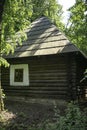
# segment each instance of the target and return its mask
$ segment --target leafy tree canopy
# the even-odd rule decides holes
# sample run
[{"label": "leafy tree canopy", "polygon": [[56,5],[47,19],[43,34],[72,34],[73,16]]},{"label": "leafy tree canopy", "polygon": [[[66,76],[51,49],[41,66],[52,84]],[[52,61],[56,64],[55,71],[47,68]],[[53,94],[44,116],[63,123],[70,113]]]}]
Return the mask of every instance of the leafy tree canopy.
[{"label": "leafy tree canopy", "polygon": [[[9,54],[9,52],[14,52],[14,48],[15,48],[17,44],[21,44],[23,39],[24,41],[26,38],[26,36],[24,32],[25,28],[27,28],[32,21],[41,16],[44,15],[48,17],[55,22],[56,26],[57,25],[62,31],[64,27],[62,23],[61,22],[61,14],[63,13],[62,11],[62,7],[58,4],[56,0],[52,1],[54,0],[5,0],[4,9],[2,17],[1,28],[1,42],[0,46],[1,54]],[[7,65],[6,62],[6,60],[1,57],[0,60],[0,67],[3,63],[3,65]]]},{"label": "leafy tree canopy", "polygon": [[74,6],[69,9],[70,13],[70,17],[68,23],[69,26],[67,26],[66,34],[70,37],[69,38],[72,42],[73,43],[77,45],[81,50],[87,54],[87,5],[85,0],[76,0],[76,2]]},{"label": "leafy tree canopy", "polygon": [[[2,17],[1,28],[1,42],[0,46],[1,54],[9,54],[9,52],[14,52],[14,49],[19,42],[20,45],[21,41],[25,39],[25,35],[24,35],[23,31],[29,24],[30,23],[29,18],[31,17],[32,13],[32,5],[28,3],[32,2],[30,1],[32,0],[26,0],[26,2],[23,0],[5,0],[4,9]],[[0,60],[0,65],[2,64],[6,65],[6,60],[1,57]],[[19,34],[15,33],[18,32],[19,32]]]},{"label": "leafy tree canopy", "polygon": [[56,25],[56,27],[57,25],[59,29],[62,30],[64,29],[64,26],[61,21],[62,21],[62,17],[61,16],[63,12],[62,10],[62,6],[59,4],[58,3],[56,0],[52,1],[54,0],[32,0],[33,7],[33,11],[31,19],[32,21],[36,19],[36,18],[41,16],[44,15],[50,18]]}]

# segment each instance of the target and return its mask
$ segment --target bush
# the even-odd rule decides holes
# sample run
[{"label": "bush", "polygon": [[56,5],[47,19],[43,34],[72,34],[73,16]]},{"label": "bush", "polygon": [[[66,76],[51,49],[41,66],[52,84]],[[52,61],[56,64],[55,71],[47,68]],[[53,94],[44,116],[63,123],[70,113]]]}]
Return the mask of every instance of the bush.
[{"label": "bush", "polygon": [[81,112],[80,108],[76,105],[75,105],[72,103],[71,102],[68,106],[65,116],[60,117],[59,121],[57,125],[58,130],[87,130],[87,118],[85,114],[86,113]]},{"label": "bush", "polygon": [[87,115],[83,112],[81,112],[80,108],[76,105],[72,103],[70,103],[67,108],[66,112],[64,116],[59,116],[58,114],[58,118],[56,122],[54,123],[50,123],[46,124],[46,125],[45,129],[42,128],[41,130],[87,130],[87,116],[86,118]]}]

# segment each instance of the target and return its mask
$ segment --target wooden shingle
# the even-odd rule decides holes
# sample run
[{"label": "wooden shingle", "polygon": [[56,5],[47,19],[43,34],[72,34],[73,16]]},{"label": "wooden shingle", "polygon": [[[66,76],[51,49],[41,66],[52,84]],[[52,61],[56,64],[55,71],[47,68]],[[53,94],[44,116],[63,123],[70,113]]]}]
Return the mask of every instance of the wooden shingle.
[{"label": "wooden shingle", "polygon": [[60,32],[56,26],[46,17],[43,17],[36,19],[36,21],[35,21],[31,24],[30,28],[26,29],[27,36],[27,40],[24,42],[23,42],[22,46],[18,46],[16,49],[14,54],[12,55],[7,56],[8,58],[21,57],[37,56],[42,55],[48,55],[60,53],[76,52],[80,51],[79,50],[76,46],[71,43],[70,42],[64,35],[64,34]]}]

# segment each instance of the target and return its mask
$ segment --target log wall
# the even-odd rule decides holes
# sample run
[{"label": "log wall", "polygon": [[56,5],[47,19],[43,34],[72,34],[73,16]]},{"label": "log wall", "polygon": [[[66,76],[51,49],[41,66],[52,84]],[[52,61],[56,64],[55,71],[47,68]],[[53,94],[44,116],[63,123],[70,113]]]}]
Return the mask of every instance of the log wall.
[{"label": "log wall", "polygon": [[[8,68],[2,68],[2,85],[4,89],[6,94],[12,96],[22,96],[26,97],[41,98],[49,98],[66,99],[71,98],[70,91],[71,93],[74,87],[75,87],[76,71],[76,65],[74,57],[71,56],[69,59],[66,54],[64,57],[63,55],[61,56],[54,55],[52,56],[44,56],[31,58],[13,59],[9,60],[10,64],[24,64],[28,63],[29,67],[29,86],[10,86],[10,78],[9,72],[10,74],[10,69]],[[71,63],[70,61],[71,58]]]},{"label": "log wall", "polygon": [[76,85],[79,89],[78,94],[78,99],[79,101],[83,100],[87,100],[87,79],[83,80],[85,75],[84,74],[87,68],[87,59],[86,58],[82,59],[84,58],[80,55],[78,55],[76,60],[78,61],[76,66],[77,66],[76,70],[77,70],[76,74],[77,72],[76,81]]}]

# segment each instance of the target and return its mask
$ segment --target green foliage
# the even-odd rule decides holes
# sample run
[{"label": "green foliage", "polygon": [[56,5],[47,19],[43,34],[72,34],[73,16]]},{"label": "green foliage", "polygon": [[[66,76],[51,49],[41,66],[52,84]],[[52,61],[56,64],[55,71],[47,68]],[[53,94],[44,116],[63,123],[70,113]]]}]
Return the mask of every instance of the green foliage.
[{"label": "green foliage", "polygon": [[[87,114],[86,116],[87,112],[86,114],[82,112],[81,112],[80,108],[76,105],[75,105],[72,103],[70,103],[67,108],[66,113],[64,116],[59,116],[59,112],[58,114],[58,118],[57,121],[53,123],[48,121],[45,121],[40,128],[31,128],[28,130],[86,130],[87,128],[87,116],[86,118]],[[56,111],[58,111],[57,109]]]},{"label": "green foliage", "polygon": [[59,116],[59,115],[58,113],[58,118],[56,122],[52,123],[50,123],[48,122],[45,126],[44,128],[46,129],[43,129],[43,126],[41,130],[86,130],[87,128],[87,115],[85,113],[81,112],[80,108],[76,105],[75,105],[72,103],[70,103],[67,108],[66,112],[64,116]]},{"label": "green foliage", "polygon": [[80,82],[85,82],[83,81],[87,80],[87,68],[84,73],[84,76]]},{"label": "green foliage", "polygon": [[48,17],[57,25],[60,30],[63,30],[64,28],[64,26],[61,21],[62,20],[61,16],[63,12],[62,10],[62,6],[59,4],[58,3],[56,0],[52,1],[54,0],[32,0],[33,7],[33,11],[31,19],[32,21],[39,17],[43,16],[44,15]]},{"label": "green foliage", "polygon": [[68,36],[72,43],[76,44],[79,48],[87,54],[87,13],[86,15],[87,11],[87,6],[84,0],[76,0],[76,2],[74,6],[69,9],[70,13],[70,17],[68,23],[67,30],[65,30],[66,35]]},{"label": "green foliage", "polygon": [[71,103],[70,103],[67,109],[66,114],[65,116],[60,117],[58,125],[58,130],[86,130],[87,126],[87,119],[86,115],[83,114],[80,110],[80,108],[75,105]]},{"label": "green foliage", "polygon": [[4,58],[0,57],[0,67],[2,65],[6,67],[10,65],[9,64]]},{"label": "green foliage", "polygon": [[[13,54],[14,50],[14,49],[17,45],[22,43],[22,41],[26,39],[26,33],[25,35],[24,30],[28,25],[29,27],[30,22],[29,20],[32,14],[32,5],[28,3],[32,2],[30,1],[32,0],[26,0],[26,2],[23,0],[6,0],[5,2],[3,16],[2,15],[1,31],[1,37],[0,48],[1,54],[5,54],[8,55],[11,51]],[[2,63],[2,65],[8,65],[6,61],[6,60],[1,57],[0,58],[0,67]]]},{"label": "green foliage", "polygon": [[[43,15],[44,15],[48,17],[55,22],[55,23],[59,28],[59,29],[63,30],[64,27],[62,23],[61,22],[62,7],[58,4],[56,0],[52,1],[54,0],[5,0],[4,10],[2,18],[2,23],[0,23],[1,27],[1,34],[0,51],[1,51],[0,53],[3,54],[8,55],[10,53],[14,53],[14,51],[15,47],[19,44],[21,45],[23,40],[26,40],[25,28],[29,27],[30,22]],[[1,57],[0,58],[0,66],[3,65],[8,65],[6,61],[6,60]]]},{"label": "green foliage", "polygon": [[[86,114],[81,112],[80,108],[76,105],[75,105],[72,103],[70,103],[67,108],[66,113],[64,116],[59,116],[59,115],[58,113],[58,118],[56,122],[52,123],[53,122],[49,123],[51,122],[46,122],[45,125],[46,126],[42,125],[43,126],[39,129],[42,130],[86,130],[87,128],[87,119]],[[37,130],[36,128],[35,130]]]}]

